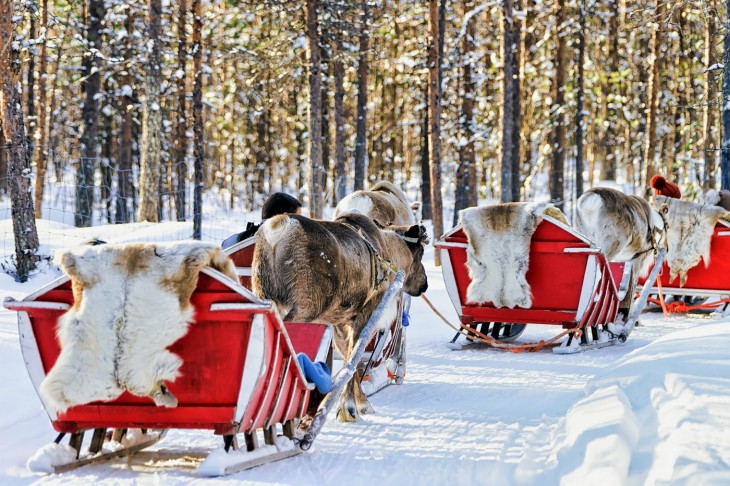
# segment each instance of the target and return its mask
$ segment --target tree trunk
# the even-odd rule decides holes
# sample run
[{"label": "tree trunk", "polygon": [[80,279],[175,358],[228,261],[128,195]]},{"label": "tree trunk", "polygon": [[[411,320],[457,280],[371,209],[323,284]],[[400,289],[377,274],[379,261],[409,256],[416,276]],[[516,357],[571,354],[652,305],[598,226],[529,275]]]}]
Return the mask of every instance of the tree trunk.
[{"label": "tree trunk", "polygon": [[344,102],[344,82],[345,72],[343,60],[344,53],[341,34],[336,32],[334,45],[335,53],[333,64],[334,99],[335,147],[334,182],[334,205],[338,204],[340,200],[346,196],[347,186],[345,139]]},{"label": "tree trunk", "polygon": [[[616,180],[617,162],[619,158],[619,146],[616,140],[618,136],[617,123],[618,112],[617,108],[620,102],[620,82],[616,79],[619,75],[619,0],[610,0],[610,16],[608,22],[608,33],[609,37],[608,48],[608,60],[609,70],[607,82],[606,105],[606,128],[601,151],[606,156],[601,164],[600,175],[600,180]],[[583,43],[586,41],[583,33]]]},{"label": "tree trunk", "polygon": [[309,79],[309,91],[310,95],[309,106],[309,155],[310,175],[309,188],[310,198],[309,205],[310,217],[317,219],[322,219],[323,203],[321,182],[323,169],[322,162],[322,109],[321,86],[321,54],[319,44],[318,13],[318,0],[307,0],[307,36]]},{"label": "tree trunk", "polygon": [[514,102],[515,96],[513,92],[516,86],[512,79],[517,75],[515,70],[517,54],[516,47],[518,39],[515,37],[514,22],[515,24],[512,0],[503,0],[502,4],[503,20],[503,105],[501,179],[501,202],[511,202],[516,200],[513,190],[514,186],[513,181],[518,175],[513,172],[513,162],[515,158],[515,152],[519,152],[519,145],[515,146],[515,132],[519,129],[515,124],[515,106]]},{"label": "tree trunk", "polygon": [[39,140],[36,153],[30,152],[34,155],[36,163],[36,175],[34,201],[35,217],[39,219],[42,217],[42,203],[44,191],[45,177],[47,162],[47,132],[46,128],[47,108],[47,57],[48,53],[47,48],[48,38],[48,0],[42,0],[41,9],[41,29],[44,34],[40,55],[40,63],[38,76],[39,90],[38,116],[36,126],[39,136]]},{"label": "tree trunk", "polygon": [[186,101],[187,87],[186,83],[187,47],[187,11],[188,7],[187,0],[179,0],[178,11],[178,73],[182,74],[178,76],[177,84],[178,110],[176,124],[176,170],[175,201],[176,217],[178,221],[185,221],[187,166],[186,162],[187,148],[187,116]]},{"label": "tree trunk", "polygon": [[[668,155],[666,159],[663,158],[665,173],[675,180],[678,179],[678,172],[681,164],[682,154],[679,149],[682,137],[680,128],[682,124],[683,114],[683,107],[689,104],[685,100],[686,93],[684,89],[680,92],[680,87],[682,71],[682,56],[674,55],[671,67],[674,73],[671,80],[671,99],[676,101],[669,106],[669,118],[670,131],[666,137],[667,141],[666,145]],[[672,21],[677,23],[677,31],[682,32],[683,28],[682,24],[683,20],[683,9],[674,10]],[[676,52],[682,51],[682,34],[680,34],[676,40],[671,42],[668,48]]]},{"label": "tree trunk", "polygon": [[466,22],[465,34],[462,40],[462,50],[463,76],[462,80],[463,92],[461,117],[462,131],[462,137],[466,140],[460,146],[459,155],[460,159],[456,175],[456,192],[453,225],[457,225],[458,213],[461,209],[477,206],[477,192],[476,169],[474,147],[475,127],[474,112],[475,84],[472,75],[475,48],[474,41],[476,30],[474,18],[466,19],[473,6],[473,0],[464,0],[463,10]]},{"label": "tree trunk", "polygon": [[161,107],[161,8],[161,0],[148,0],[147,23],[147,53],[145,83],[145,101],[143,107],[142,134],[142,144],[139,181],[140,195],[139,221],[159,222],[158,213],[159,201],[158,190],[160,181],[161,163],[160,159],[162,118]]},{"label": "tree trunk", "polygon": [[0,129],[0,197],[4,197],[8,192],[8,152],[5,147],[6,143],[3,134],[2,129]]},{"label": "tree trunk", "polygon": [[331,118],[329,100],[329,94],[331,90],[331,84],[332,70],[330,48],[326,40],[328,36],[326,32],[322,32],[320,44],[321,60],[321,90],[320,101],[322,109],[321,120],[322,167],[319,180],[320,190],[322,194],[321,202],[322,208],[326,204],[327,182],[331,167],[330,161],[331,153],[330,120]]},{"label": "tree trunk", "polygon": [[354,168],[354,190],[360,190],[364,189],[364,181],[367,168],[367,85],[369,38],[368,16],[369,17],[367,0],[362,1],[362,10],[361,31],[359,41],[359,56],[357,72],[357,78],[358,94],[357,92],[355,159]]},{"label": "tree trunk", "polygon": [[[422,142],[420,154],[421,168],[421,195],[422,201],[421,214],[422,220],[428,220],[432,219],[431,190],[429,163],[430,158],[429,151],[429,108],[423,110],[423,121],[421,135]],[[428,83],[425,83],[426,88],[424,94],[426,106],[429,98],[429,92]]]},{"label": "tree trunk", "polygon": [[715,179],[715,163],[716,157],[712,130],[714,123],[714,107],[713,105],[715,94],[712,78],[715,72],[709,69],[714,63],[714,40],[716,28],[715,23],[715,15],[714,2],[711,1],[706,12],[704,29],[705,41],[703,61],[706,73],[704,90],[705,92],[705,103],[703,109],[703,149],[704,167],[703,188],[706,191],[716,186]]},{"label": "tree trunk", "polygon": [[[114,167],[113,166],[113,151],[114,143],[116,139],[114,131],[114,115],[102,115],[102,134],[103,142],[101,150],[100,170],[102,182],[100,188],[100,201],[103,205],[104,211],[102,216],[108,224],[112,224],[112,180]],[[112,92],[107,79],[104,86],[106,92]]]},{"label": "tree trunk", "polygon": [[101,80],[97,55],[101,48],[102,23],[105,13],[104,0],[88,0],[86,17],[88,53],[84,62],[84,77],[82,83],[82,89],[85,93],[85,99],[82,111],[83,125],[83,132],[81,136],[81,158],[77,174],[75,223],[77,227],[87,227],[92,225],[93,219],[93,201],[95,164],[97,156],[98,114],[98,105],[97,96],[100,92]]},{"label": "tree trunk", "polygon": [[644,187],[644,193],[647,197],[651,194],[650,181],[657,171],[655,165],[656,145],[657,141],[656,134],[656,125],[658,98],[660,81],[659,70],[659,61],[661,41],[661,17],[663,10],[663,2],[657,2],[655,8],[655,20],[652,31],[651,42],[651,51],[649,59],[649,76],[647,89],[646,134],[644,152],[644,164],[645,168]]},{"label": "tree trunk", "polygon": [[0,150],[7,151],[8,169],[8,177],[10,181],[11,207],[15,248],[17,280],[22,283],[27,280],[29,273],[35,269],[39,241],[34,216],[33,203],[30,187],[30,164],[26,133],[21,106],[21,94],[18,89],[19,83],[20,65],[17,51],[13,50],[14,32],[12,21],[13,11],[13,2],[0,2],[0,52],[4,54],[0,56],[0,108],[2,112],[0,127],[5,143]]},{"label": "tree trunk", "polygon": [[[726,190],[730,190],[730,69],[724,69],[723,77],[721,110],[722,116],[723,134],[721,158],[721,189]],[[724,54],[723,61],[725,66],[730,66],[730,0],[726,0],[726,26],[724,38]]]},{"label": "tree trunk", "polygon": [[48,103],[48,122],[45,126],[46,130],[48,143],[45,146],[46,154],[44,154],[45,159],[44,166],[47,170],[48,164],[48,159],[52,157],[54,165],[54,181],[59,182],[61,178],[60,161],[60,157],[53,157],[56,151],[56,147],[59,138],[57,135],[59,128],[53,121],[57,114],[56,109],[61,75],[59,77],[60,68],[60,64],[63,58],[63,47],[69,34],[71,23],[67,23],[64,27],[60,42],[57,46],[57,52],[54,67],[50,91],[50,99]]},{"label": "tree trunk", "polygon": [[120,224],[132,222],[128,203],[130,198],[130,189],[132,185],[132,141],[133,107],[133,93],[132,88],[133,84],[131,72],[133,53],[131,43],[134,30],[134,19],[131,9],[128,9],[125,21],[126,35],[123,55],[124,59],[125,73],[121,79],[122,93],[120,102],[122,123],[121,128],[121,140],[119,146],[119,156],[117,168],[117,191],[115,217],[115,223]]},{"label": "tree trunk", "polygon": [[29,157],[32,157],[34,153],[35,141],[34,137],[37,126],[35,91],[35,62],[37,46],[36,17],[36,12],[37,4],[34,2],[29,4],[30,19],[28,35],[29,40],[33,42],[32,48],[28,49],[28,64],[26,88],[27,92],[27,137],[28,141],[27,148]]},{"label": "tree trunk", "polygon": [[[511,189],[512,201],[515,202],[521,200],[520,193],[521,182],[520,173],[521,120],[521,100],[520,61],[521,55],[520,51],[521,41],[521,22],[519,18],[513,15],[512,29],[513,29],[512,39],[514,40],[513,49],[513,54],[511,61],[513,64],[512,71],[513,75],[511,80],[513,87],[511,92],[512,96],[512,113],[513,119],[512,124],[514,128],[512,132],[512,144],[513,148],[511,152],[512,157],[511,166],[512,175],[511,180],[512,187]],[[520,0],[515,0],[514,6],[516,10],[522,10]]]},{"label": "tree trunk", "polygon": [[555,33],[557,48],[555,60],[555,75],[553,87],[554,104],[552,108],[553,140],[552,146],[553,150],[550,171],[550,191],[551,203],[561,210],[564,208],[564,172],[566,140],[564,115],[565,105],[565,97],[564,90],[567,64],[566,59],[566,40],[561,31],[565,22],[565,9],[564,0],[556,0],[556,29]]},{"label": "tree trunk", "polygon": [[584,83],[585,34],[586,12],[585,0],[581,0],[579,7],[578,56],[578,71],[576,93],[576,125],[575,129],[576,147],[575,172],[575,197],[576,201],[583,193],[583,140],[584,136],[583,123]]},{"label": "tree trunk", "polygon": [[[441,150],[440,129],[441,107],[440,66],[439,46],[441,35],[439,27],[440,23],[439,0],[429,0],[429,28],[431,35],[428,60],[429,72],[429,95],[428,99],[430,126],[429,147],[429,157],[431,192],[432,216],[434,237],[440,237],[443,233],[443,218],[441,188]],[[440,252],[435,252],[435,266],[441,266]]]},{"label": "tree trunk", "polygon": [[204,132],[202,90],[203,77],[202,64],[202,13],[201,0],[192,0],[193,20],[193,42],[192,46],[194,82],[193,91],[193,103],[194,161],[194,178],[193,239],[202,239],[202,198],[204,174]]}]

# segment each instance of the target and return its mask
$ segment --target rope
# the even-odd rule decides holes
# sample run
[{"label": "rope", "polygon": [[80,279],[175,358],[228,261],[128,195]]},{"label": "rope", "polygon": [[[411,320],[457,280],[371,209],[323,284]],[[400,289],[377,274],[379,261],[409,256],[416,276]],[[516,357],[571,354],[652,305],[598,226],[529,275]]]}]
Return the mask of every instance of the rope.
[{"label": "rope", "polygon": [[656,284],[657,282],[658,295],[659,299],[650,298],[646,299],[656,305],[660,305],[662,309],[664,316],[668,318],[671,314],[686,313],[695,310],[715,308],[724,303],[730,303],[730,298],[704,304],[691,305],[691,306],[682,301],[674,301],[668,304],[666,304],[662,291],[661,281],[657,277]]},{"label": "rope", "polygon": [[666,317],[668,317],[670,313],[668,309],[667,308],[665,300],[662,292],[661,277],[661,270],[660,273],[657,278],[656,281],[657,286],[658,290],[659,301],[664,315]]},{"label": "rope", "polygon": [[449,322],[435,307],[423,293],[421,296],[424,301],[439,318],[448,326],[458,333],[468,338],[476,340],[493,347],[501,349],[506,349],[514,353],[519,353],[523,351],[537,352],[547,346],[551,345],[560,338],[568,334],[574,333],[576,338],[582,336],[582,330],[577,328],[566,330],[554,337],[546,341],[542,340],[537,343],[514,344],[502,342],[473,329],[461,324],[458,328]]}]

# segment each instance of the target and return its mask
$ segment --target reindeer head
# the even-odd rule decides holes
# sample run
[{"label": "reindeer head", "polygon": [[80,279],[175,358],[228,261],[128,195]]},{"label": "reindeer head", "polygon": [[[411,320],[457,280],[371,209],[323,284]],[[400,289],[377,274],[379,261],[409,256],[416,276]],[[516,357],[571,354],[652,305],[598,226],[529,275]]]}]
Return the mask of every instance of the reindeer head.
[{"label": "reindeer head", "polygon": [[424,246],[430,241],[425,227],[421,225],[413,225],[392,228],[401,240],[405,242],[410,252],[410,258],[407,267],[404,269],[406,273],[406,278],[404,283],[403,290],[410,295],[415,296],[419,296],[427,290],[428,285],[426,272],[422,262],[424,251]]}]

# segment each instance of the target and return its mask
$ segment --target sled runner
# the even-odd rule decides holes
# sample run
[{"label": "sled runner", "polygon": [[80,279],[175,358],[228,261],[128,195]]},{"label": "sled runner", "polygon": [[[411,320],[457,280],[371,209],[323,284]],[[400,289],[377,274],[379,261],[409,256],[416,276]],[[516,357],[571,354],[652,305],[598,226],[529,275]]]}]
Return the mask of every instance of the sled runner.
[{"label": "sled runner", "polygon": [[[373,394],[390,384],[402,384],[406,371],[406,331],[410,301],[410,297],[402,293],[399,297],[399,310],[397,318],[385,329],[380,329],[368,344],[359,366],[365,372],[362,385],[364,391],[368,396]],[[241,283],[246,289],[251,289],[252,264],[256,239],[256,235],[235,244],[223,250],[234,263]]]},{"label": "sled runner", "polygon": [[556,353],[567,354],[624,342],[630,333],[646,300],[646,294],[633,302],[629,311],[626,301],[620,306],[628,290],[630,279],[630,264],[607,262],[600,250],[566,224],[545,214],[543,219],[536,227],[529,243],[529,265],[525,274],[532,300],[530,307],[495,306],[492,302],[472,303],[467,297],[467,291],[472,281],[467,265],[467,253],[470,243],[461,225],[455,227],[445,234],[435,245],[442,253],[442,270],[447,291],[460,317],[462,329],[473,330],[505,343],[512,342],[520,336],[528,324],[539,324],[559,326],[566,330],[580,330],[569,333],[560,346],[552,349]]},{"label": "sled runner", "polygon": [[[687,278],[685,284],[681,285],[679,274],[672,279],[670,269],[666,260],[663,264],[656,283],[651,290],[652,294],[657,294],[660,290],[664,295],[681,296],[687,296],[699,298],[710,298],[707,304],[696,306],[688,306],[681,301],[677,300],[668,306],[670,310],[681,312],[695,308],[718,308],[723,306],[724,314],[728,315],[728,302],[730,302],[730,256],[730,222],[720,219],[715,225],[710,242],[710,255],[708,264],[701,260],[687,272]],[[652,298],[652,302],[659,303],[659,301]]]}]

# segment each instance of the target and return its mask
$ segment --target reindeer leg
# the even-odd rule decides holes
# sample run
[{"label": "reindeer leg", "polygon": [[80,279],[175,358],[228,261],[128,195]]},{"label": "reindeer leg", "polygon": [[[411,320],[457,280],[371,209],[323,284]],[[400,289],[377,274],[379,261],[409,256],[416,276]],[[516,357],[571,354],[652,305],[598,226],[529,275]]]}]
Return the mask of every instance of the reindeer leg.
[{"label": "reindeer leg", "polygon": [[[361,414],[371,413],[374,411],[366,396],[362,390],[361,385],[363,374],[362,370],[356,370],[354,376],[344,388],[339,401],[339,406],[337,414],[338,419],[343,422],[353,422],[359,420]],[[336,342],[347,362],[352,355],[356,342],[366,322],[355,322],[352,326],[342,327],[338,327],[335,333],[336,338]]]},{"label": "reindeer leg", "polygon": [[[338,420],[342,422],[354,422],[360,419],[355,396],[354,384],[358,374],[357,372],[345,386],[340,396],[337,414]],[[353,330],[351,326],[337,326],[335,332],[335,343],[341,353],[346,364],[352,355],[354,349],[355,339],[353,335]]]},{"label": "reindeer leg", "polygon": [[357,370],[352,380],[354,400],[357,407],[358,412],[363,415],[375,412],[367,397],[363,391],[361,386],[361,382],[363,377],[363,370]]},{"label": "reindeer leg", "polygon": [[359,415],[354,397],[353,386],[353,381],[351,380],[345,387],[340,397],[337,415],[338,420],[342,422],[355,422],[359,420]]}]

